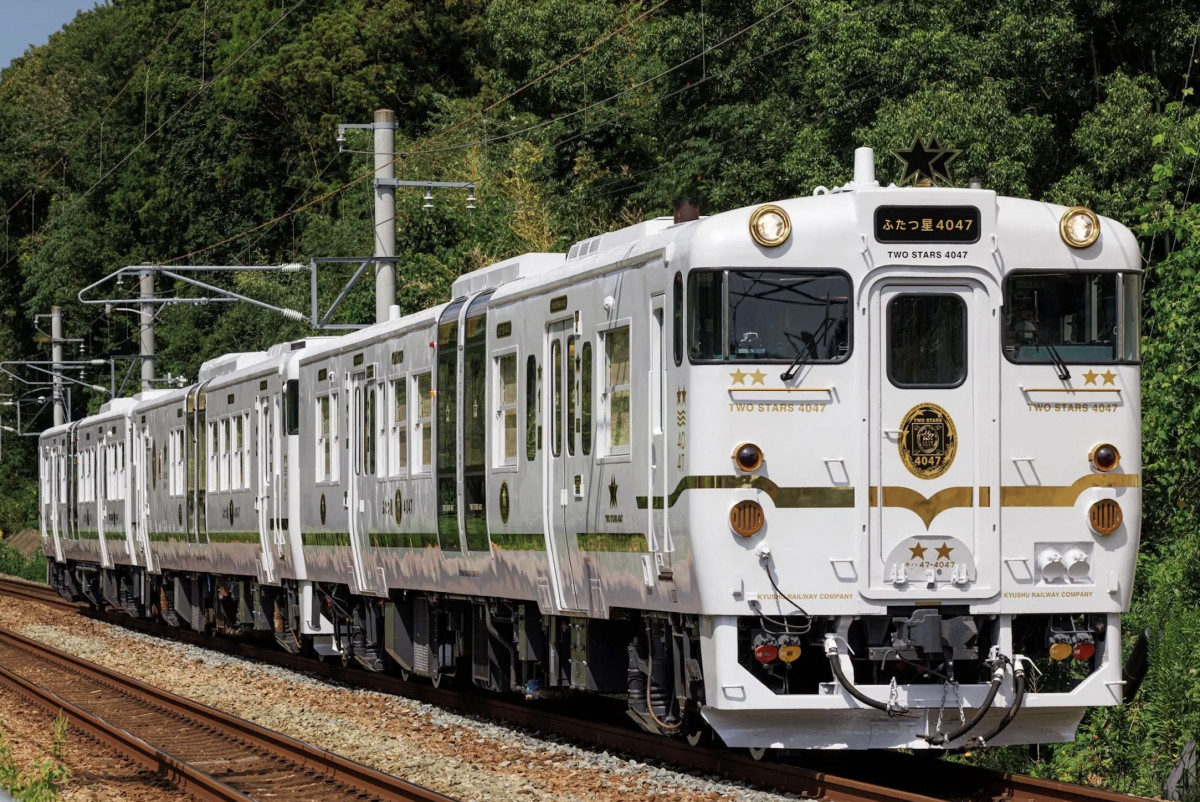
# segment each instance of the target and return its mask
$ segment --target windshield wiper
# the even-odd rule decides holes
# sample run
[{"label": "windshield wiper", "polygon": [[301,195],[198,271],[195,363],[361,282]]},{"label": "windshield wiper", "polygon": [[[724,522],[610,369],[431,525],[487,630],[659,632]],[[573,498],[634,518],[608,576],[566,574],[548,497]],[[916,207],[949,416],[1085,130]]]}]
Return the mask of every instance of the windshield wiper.
[{"label": "windshield wiper", "polygon": [[1040,330],[1035,326],[1033,329],[1034,336],[1036,341],[1047,350],[1051,358],[1051,362],[1057,373],[1058,378],[1063,381],[1071,379],[1071,374],[1065,362],[1055,347],[1041,335]]},{"label": "windshield wiper", "polygon": [[807,363],[811,358],[815,357],[815,352],[817,340],[823,337],[825,332],[834,321],[826,312],[825,318],[812,334],[802,333],[799,336],[804,343],[803,349],[799,349],[795,358],[788,368],[780,375],[782,382],[790,381],[796,374],[800,366]]}]

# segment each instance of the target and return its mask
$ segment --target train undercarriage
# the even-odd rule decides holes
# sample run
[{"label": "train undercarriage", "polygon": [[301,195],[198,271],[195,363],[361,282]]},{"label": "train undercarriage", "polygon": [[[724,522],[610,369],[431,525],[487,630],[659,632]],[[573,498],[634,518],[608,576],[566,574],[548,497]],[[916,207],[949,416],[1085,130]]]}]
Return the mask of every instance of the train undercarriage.
[{"label": "train undercarriage", "polygon": [[[628,715],[645,731],[686,738],[695,745],[713,735],[700,712],[706,702],[701,643],[704,622],[700,616],[625,610],[606,620],[542,614],[533,602],[402,591],[382,597],[352,595],[345,584],[289,582],[265,586],[251,577],[179,572],[149,573],[138,567],[101,568],[89,563],[50,564],[49,582],[64,597],[206,634],[274,640],[281,649],[379,672],[427,678],[437,687],[447,682],[535,699],[561,698],[586,693],[625,698]],[[1008,706],[1016,715],[1029,663],[1036,668],[1043,691],[1068,692],[1095,671],[1109,645],[1104,616],[1016,615],[1002,651],[998,616],[970,614],[966,608],[898,608],[881,617],[742,616],[737,619],[737,664],[775,696],[831,696],[830,705],[843,704],[838,685],[865,707],[876,707],[885,718],[908,714],[896,698],[862,693],[857,687],[942,685],[942,696],[957,699],[960,684],[988,686],[989,692],[975,722],[983,719],[1007,673],[1011,675]],[[929,738],[930,747],[941,748],[967,732],[962,726]]]}]

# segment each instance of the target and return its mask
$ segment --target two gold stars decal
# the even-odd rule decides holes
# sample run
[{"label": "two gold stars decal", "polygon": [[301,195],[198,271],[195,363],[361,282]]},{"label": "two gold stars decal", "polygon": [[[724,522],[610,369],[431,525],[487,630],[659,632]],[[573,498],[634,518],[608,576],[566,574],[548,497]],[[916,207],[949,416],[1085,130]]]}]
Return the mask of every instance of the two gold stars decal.
[{"label": "two gold stars decal", "polygon": [[739,369],[730,374],[733,384],[744,385],[746,378],[753,379],[752,384],[764,385],[767,374],[760,369],[756,369],[754,373],[745,373]]},{"label": "two gold stars decal", "polygon": [[1085,381],[1085,385],[1097,385],[1097,378],[1103,378],[1103,385],[1115,385],[1115,379],[1117,375],[1110,369],[1102,374],[1098,374],[1093,370],[1089,369],[1086,373],[1082,374]]},{"label": "two gold stars decal", "polygon": [[[937,555],[937,559],[950,559],[950,555],[953,550],[953,547],[948,546],[944,541],[941,546],[935,548]],[[924,560],[927,547],[923,546],[919,542],[913,547],[909,547],[913,559],[919,559]]]}]

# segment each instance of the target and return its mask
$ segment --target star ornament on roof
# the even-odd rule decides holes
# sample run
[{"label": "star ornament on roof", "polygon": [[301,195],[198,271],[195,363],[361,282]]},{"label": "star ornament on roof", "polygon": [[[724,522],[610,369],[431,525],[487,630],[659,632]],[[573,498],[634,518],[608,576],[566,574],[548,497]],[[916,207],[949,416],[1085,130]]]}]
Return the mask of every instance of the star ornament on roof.
[{"label": "star ornament on roof", "polygon": [[904,164],[903,171],[898,183],[901,187],[907,183],[919,184],[924,180],[932,184],[940,181],[946,184],[952,183],[949,166],[961,154],[961,150],[952,148],[942,148],[936,136],[930,139],[928,145],[919,137],[915,138],[911,147],[907,150],[892,150],[892,154]]}]

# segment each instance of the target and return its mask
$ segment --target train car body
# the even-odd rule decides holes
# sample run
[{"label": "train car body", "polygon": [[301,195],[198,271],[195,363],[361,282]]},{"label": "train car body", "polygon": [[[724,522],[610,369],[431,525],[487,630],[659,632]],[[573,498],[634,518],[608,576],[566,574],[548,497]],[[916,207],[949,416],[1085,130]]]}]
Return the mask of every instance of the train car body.
[{"label": "train car body", "polygon": [[[630,715],[646,730],[755,748],[915,748],[1070,740],[1086,707],[1121,702],[1120,615],[1129,604],[1140,526],[1139,252],[1127,228],[1088,212],[971,189],[879,187],[869,150],[860,149],[854,182],[838,189],[676,224],[661,218],[577,243],[568,254],[527,254],[460,277],[447,304],[354,332],[212,361],[194,387],[115,402],[99,416],[45,432],[42,441],[42,532],[52,580],[63,592],[197,629],[272,634],[282,646],[439,682],[448,677],[531,698],[588,691],[627,696]],[[118,498],[99,504],[90,453],[122,443],[112,454]],[[94,542],[85,521],[105,516]]]}]

